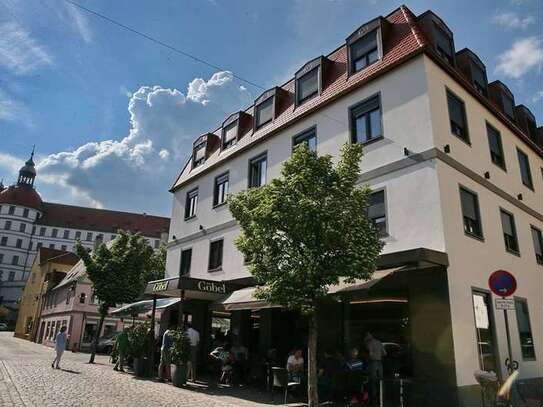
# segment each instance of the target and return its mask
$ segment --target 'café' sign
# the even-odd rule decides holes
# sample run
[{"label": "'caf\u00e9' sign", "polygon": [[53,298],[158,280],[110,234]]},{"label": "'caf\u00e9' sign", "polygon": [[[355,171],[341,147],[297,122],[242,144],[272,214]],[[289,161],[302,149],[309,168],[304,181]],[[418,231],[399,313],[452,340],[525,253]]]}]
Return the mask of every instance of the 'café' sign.
[{"label": "'caf\u00e9' sign", "polygon": [[154,293],[155,292],[163,291],[167,290],[169,281],[162,281],[154,284],[152,289]]},{"label": "'caf\u00e9' sign", "polygon": [[206,292],[222,294],[226,294],[226,285],[223,283],[219,283],[208,281],[199,281],[197,285],[198,290]]}]

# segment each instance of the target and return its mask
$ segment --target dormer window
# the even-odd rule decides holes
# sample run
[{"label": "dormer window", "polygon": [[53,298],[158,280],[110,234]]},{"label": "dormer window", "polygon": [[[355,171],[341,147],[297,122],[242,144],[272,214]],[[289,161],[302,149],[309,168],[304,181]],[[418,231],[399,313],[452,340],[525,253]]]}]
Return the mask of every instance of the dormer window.
[{"label": "dormer window", "polygon": [[226,149],[232,146],[236,143],[238,135],[238,121],[237,119],[223,128],[222,137],[222,150]]},{"label": "dormer window", "polygon": [[220,142],[221,151],[229,148],[236,144],[239,139],[252,127],[252,116],[243,111],[239,111],[232,114],[224,122],[223,121]]},{"label": "dormer window", "polygon": [[322,79],[323,63],[326,59],[321,56],[307,63],[296,73],[295,78],[296,105],[298,106],[318,95],[322,92]]},{"label": "dormer window", "polygon": [[502,96],[502,100],[504,112],[513,120],[515,119],[514,108],[514,100],[508,95],[504,93]]},{"label": "dormer window", "polygon": [[201,165],[205,162],[206,156],[206,141],[203,141],[194,147],[193,158],[193,168],[197,167]]},{"label": "dormer window", "polygon": [[357,72],[378,61],[379,55],[377,43],[377,30],[374,30],[350,45],[351,65],[351,72],[353,73]]},{"label": "dormer window", "polygon": [[464,48],[456,54],[456,62],[458,67],[461,71],[471,83],[472,85],[479,94],[486,97],[488,96],[488,85],[485,65],[482,62],[477,55],[468,48]]},{"label": "dormer window", "polygon": [[447,61],[449,65],[454,65],[453,50],[452,39],[446,32],[436,25],[435,26],[436,46],[436,50],[441,57]]},{"label": "dormer window", "polygon": [[259,104],[255,106],[255,129],[257,129],[272,121],[274,117],[274,100],[275,96],[272,96],[267,99]]},{"label": "dormer window", "polygon": [[447,26],[437,15],[430,11],[426,11],[417,18],[420,26],[434,47],[435,50],[438,55],[451,66],[455,66],[455,55],[453,37],[452,31]]},{"label": "dormer window", "polygon": [[488,85],[489,94],[490,98],[494,104],[498,106],[500,109],[510,120],[515,121],[515,104],[513,95],[510,91],[505,84],[498,80],[496,80]]},{"label": "dormer window", "polygon": [[484,95],[482,96],[487,96],[487,87],[486,74],[484,70],[479,67],[473,64],[472,69],[472,83],[479,94]]}]

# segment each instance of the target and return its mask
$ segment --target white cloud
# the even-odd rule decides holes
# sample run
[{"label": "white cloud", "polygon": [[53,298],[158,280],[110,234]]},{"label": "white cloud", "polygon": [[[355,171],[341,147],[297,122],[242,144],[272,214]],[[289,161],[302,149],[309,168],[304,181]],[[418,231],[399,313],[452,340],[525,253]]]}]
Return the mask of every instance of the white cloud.
[{"label": "white cloud", "polygon": [[496,24],[507,28],[514,29],[524,29],[536,22],[535,16],[521,16],[517,13],[513,12],[500,12],[495,14],[492,18],[492,22]]},{"label": "white cloud", "polygon": [[526,37],[518,40],[514,42],[510,49],[498,56],[498,64],[496,68],[496,73],[515,79],[518,79],[533,70],[540,71],[543,64],[543,52],[542,41],[536,37]]},{"label": "white cloud", "polygon": [[13,22],[4,22],[0,24],[0,64],[17,75],[27,75],[32,73],[39,68],[53,64],[53,59],[45,47],[40,44],[31,34],[28,30],[17,23]]},{"label": "white cloud", "polygon": [[87,19],[76,7],[70,4],[65,4],[65,5],[70,23],[73,28],[81,37],[86,43],[91,43],[93,39],[93,32]]},{"label": "white cloud", "polygon": [[535,103],[539,102],[539,101],[543,100],[543,90],[539,90],[541,91],[536,92],[532,98],[532,102]]}]

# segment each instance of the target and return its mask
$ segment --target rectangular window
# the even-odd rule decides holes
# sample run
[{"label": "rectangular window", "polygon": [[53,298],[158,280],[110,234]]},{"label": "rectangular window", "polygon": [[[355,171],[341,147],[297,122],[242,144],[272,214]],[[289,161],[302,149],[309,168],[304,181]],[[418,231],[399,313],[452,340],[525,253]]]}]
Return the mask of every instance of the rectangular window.
[{"label": "rectangular window", "polygon": [[75,239],[78,240],[82,239],[81,238],[81,231],[76,231],[75,235]]},{"label": "rectangular window", "polygon": [[385,194],[384,190],[380,190],[382,191],[373,192],[370,196],[368,204],[368,208],[367,213],[368,218],[372,220],[378,232],[379,236],[386,236],[387,232],[386,213],[385,198]]},{"label": "rectangular window", "polygon": [[18,265],[19,263],[19,256],[13,256],[12,261],[12,265]]},{"label": "rectangular window", "polygon": [[68,230],[64,230],[63,234],[63,238],[65,239],[69,239],[70,235],[70,231]]},{"label": "rectangular window", "polygon": [[226,149],[230,147],[236,143],[238,134],[238,120],[235,120],[234,122],[228,125],[223,129],[222,140],[222,149]]},{"label": "rectangular window", "polygon": [[274,97],[270,97],[255,107],[255,123],[257,129],[270,122],[273,120],[274,110]]},{"label": "rectangular window", "polygon": [[460,194],[464,228],[465,233],[479,238],[483,238],[482,227],[481,223],[479,207],[477,195],[463,188],[460,188]]},{"label": "rectangular window", "polygon": [[4,227],[5,230],[11,230],[11,226],[12,222],[10,221],[6,221]]},{"label": "rectangular window", "polygon": [[57,238],[58,234],[58,229],[54,228],[53,227],[51,235],[53,238]]},{"label": "rectangular window", "polygon": [[448,111],[449,113],[451,132],[464,141],[468,143],[470,142],[469,137],[468,130],[465,107],[464,102],[457,97],[451,92],[447,90]]},{"label": "rectangular window", "polygon": [[319,90],[319,67],[317,67],[300,77],[297,81],[297,104],[299,105],[310,99],[318,94]]},{"label": "rectangular window", "polygon": [[157,249],[160,247],[160,240],[156,239],[155,241],[154,239],[154,248]]},{"label": "rectangular window", "polygon": [[93,237],[93,233],[91,232],[87,232],[86,237],[86,241],[92,241]]},{"label": "rectangular window", "polygon": [[42,247],[42,242],[38,242],[37,245],[37,251],[39,251]]},{"label": "rectangular window", "polygon": [[351,73],[355,73],[378,61],[379,57],[377,42],[377,30],[374,30],[350,45],[351,67]]},{"label": "rectangular window", "polygon": [[196,146],[195,145],[193,156],[194,154],[194,159],[193,166],[196,167],[204,163],[205,161],[206,146],[206,142],[203,142]]},{"label": "rectangular window", "polygon": [[0,253],[0,264],[4,262],[3,261],[4,254]]},{"label": "rectangular window", "polygon": [[197,207],[198,199],[198,188],[197,188],[187,192],[186,196],[185,209],[185,219],[188,219],[193,217],[196,216]]},{"label": "rectangular window", "polygon": [[23,211],[23,217],[27,218],[29,214],[29,209],[27,208],[26,207]]},{"label": "rectangular window", "polygon": [[515,223],[513,215],[503,210],[500,210],[501,220],[503,232],[505,246],[508,251],[518,254],[519,250],[518,240],[517,236]]},{"label": "rectangular window", "polygon": [[444,59],[451,65],[454,65],[453,52],[452,40],[447,33],[440,28],[436,24],[435,28],[436,40],[436,49],[439,55]]},{"label": "rectangular window", "polygon": [[215,178],[214,191],[213,202],[213,206],[217,206],[226,203],[228,191],[229,183],[229,174],[225,173]]},{"label": "rectangular window", "polygon": [[115,233],[114,235],[113,233],[110,238],[110,240],[114,240],[116,237]]},{"label": "rectangular window", "polygon": [[487,80],[485,72],[482,68],[477,65],[473,64],[471,70],[472,74],[473,84],[476,90],[483,96],[487,96]]},{"label": "rectangular window", "polygon": [[543,265],[543,236],[541,230],[538,229],[533,226],[532,225],[531,230],[534,247],[535,254],[537,263]]},{"label": "rectangular window", "polygon": [[494,332],[494,322],[492,316],[492,302],[490,294],[484,292],[474,291],[472,297],[474,310],[478,357],[480,369],[486,371],[492,371],[496,372],[498,368],[496,357],[496,342]]},{"label": "rectangular window", "polygon": [[517,148],[517,152],[520,169],[521,175],[522,183],[529,188],[533,189],[533,184],[530,166],[528,156],[523,152]]},{"label": "rectangular window", "polygon": [[28,250],[32,250],[33,246],[33,242],[31,240],[29,243]]},{"label": "rectangular window", "polygon": [[86,298],[86,293],[80,293],[79,302],[81,304],[85,304]]},{"label": "rectangular window", "polygon": [[514,107],[514,100],[504,93],[502,93],[502,99],[504,110],[506,114],[510,119],[515,120]]},{"label": "rectangular window", "polygon": [[223,248],[223,239],[215,241],[210,243],[209,263],[208,267],[208,271],[216,271],[220,270],[222,266]]},{"label": "rectangular window", "polygon": [[494,127],[487,123],[486,125],[487,129],[487,133],[490,152],[492,162],[501,168],[505,170],[505,161],[502,143],[501,134]]},{"label": "rectangular window", "polygon": [[39,233],[40,236],[45,236],[46,229],[45,227],[41,227]]},{"label": "rectangular window", "polygon": [[17,239],[16,242],[16,248],[22,248],[22,241],[23,243],[22,239]]},{"label": "rectangular window", "polygon": [[187,276],[190,274],[192,255],[192,249],[186,249],[181,252],[180,267],[180,276]]},{"label": "rectangular window", "polygon": [[379,96],[374,96],[368,100],[364,101],[350,109],[351,121],[351,139],[353,143],[365,143],[383,137],[381,122],[381,113],[380,100]]},{"label": "rectangular window", "polygon": [[303,143],[305,144],[310,151],[316,151],[317,147],[316,127],[311,129],[307,130],[300,134],[295,136],[293,139],[293,148]]},{"label": "rectangular window", "polygon": [[55,249],[55,244],[49,244],[49,248],[51,249]]},{"label": "rectangular window", "polygon": [[3,246],[7,246],[8,241],[8,237],[4,236],[5,237],[1,237],[0,241],[0,245]]},{"label": "rectangular window", "polygon": [[536,360],[535,352],[528,307],[527,301],[525,299],[515,298],[515,309],[520,339],[521,353],[524,360]]},{"label": "rectangular window", "polygon": [[9,282],[13,282],[15,279],[15,273],[14,271],[10,271],[8,276],[8,280]]},{"label": "rectangular window", "polygon": [[21,222],[19,228],[19,232],[20,232],[24,233],[26,230],[26,224]]},{"label": "rectangular window", "polygon": [[67,249],[67,245],[61,245],[61,249],[62,251],[66,251]]},{"label": "rectangular window", "polygon": [[15,206],[10,206],[9,209],[8,213],[10,214],[8,215],[14,215],[15,211]]},{"label": "rectangular window", "polygon": [[260,187],[266,183],[267,159],[267,154],[265,153],[257,157],[250,160],[249,163],[249,187]]}]

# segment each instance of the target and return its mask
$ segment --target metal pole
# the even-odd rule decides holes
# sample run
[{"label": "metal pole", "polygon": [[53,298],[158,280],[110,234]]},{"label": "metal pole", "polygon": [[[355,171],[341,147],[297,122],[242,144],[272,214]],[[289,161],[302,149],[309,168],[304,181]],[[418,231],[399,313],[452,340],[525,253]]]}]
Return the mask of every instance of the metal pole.
[{"label": "metal pole", "polygon": [[506,334],[508,350],[508,355],[509,367],[506,362],[506,366],[508,370],[508,374],[510,374],[512,369],[509,366],[513,366],[512,365],[513,361],[512,356],[512,351],[510,333],[510,332],[507,309],[503,309],[504,315]]},{"label": "metal pole", "polygon": [[154,364],[155,348],[155,319],[157,299],[156,295],[153,295],[153,299],[151,319],[151,325],[150,336],[151,334],[150,343],[150,359],[151,375],[154,376],[154,370],[155,362]]},{"label": "metal pole", "polygon": [[177,324],[179,329],[184,329],[184,322],[183,307],[184,303],[185,291],[181,288],[180,295],[180,300],[178,306],[178,322]]}]

